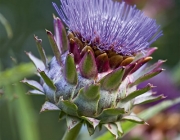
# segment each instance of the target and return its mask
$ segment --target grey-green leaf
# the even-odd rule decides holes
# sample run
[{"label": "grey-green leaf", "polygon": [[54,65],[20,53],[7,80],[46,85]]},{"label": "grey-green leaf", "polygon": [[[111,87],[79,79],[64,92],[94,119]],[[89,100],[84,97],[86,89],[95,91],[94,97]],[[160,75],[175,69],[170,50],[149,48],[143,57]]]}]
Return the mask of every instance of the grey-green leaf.
[{"label": "grey-green leaf", "polygon": [[119,136],[118,132],[118,128],[117,125],[112,123],[107,123],[109,124],[104,124],[104,125],[109,131],[114,137],[115,135],[116,140]]},{"label": "grey-green leaf", "polygon": [[29,54],[27,51],[26,53],[31,60],[33,62],[37,69],[44,70],[45,69],[45,65],[44,64],[41,60],[37,58],[29,52]]},{"label": "grey-green leaf", "polygon": [[79,93],[78,94],[74,100],[73,101],[78,107],[78,111],[80,115],[82,114],[88,117],[89,116],[94,116],[97,112],[98,103],[100,96],[100,85],[98,84],[93,84],[95,85],[91,85],[87,87],[80,89]]},{"label": "grey-green leaf", "polygon": [[148,103],[152,102],[165,98],[163,95],[158,95],[160,96],[143,96],[135,99],[134,103],[134,107],[136,105],[139,105]]},{"label": "grey-green leaf", "polygon": [[138,117],[134,115],[128,115],[130,116],[125,116],[121,119],[124,120],[126,120],[131,121],[137,123],[144,124],[145,122],[145,121]]},{"label": "grey-green leaf", "polygon": [[42,41],[40,38],[39,40],[37,36],[34,36],[34,40],[35,39],[38,50],[38,51],[40,55],[41,59],[43,62],[46,68],[48,67],[48,60],[46,56],[45,52],[42,46]]},{"label": "grey-green leaf", "polygon": [[78,81],[76,67],[74,60],[73,54],[68,54],[66,58],[64,69],[64,76],[67,82],[71,84],[76,85]]},{"label": "grey-green leaf", "polygon": [[54,54],[59,65],[60,64],[61,66],[61,54],[59,49],[57,45],[55,39],[54,41],[54,36],[53,35],[50,31],[46,30],[46,32],[48,36],[49,41],[52,48]]},{"label": "grey-green leaf", "polygon": [[123,108],[107,108],[109,109],[104,109],[102,113],[96,118],[102,121],[100,122],[103,123],[118,121],[117,120],[119,116],[120,115],[126,112],[125,111]]},{"label": "grey-green leaf", "polygon": [[95,130],[96,126],[98,126],[100,122],[100,120],[94,118],[82,116],[81,118],[85,119],[87,121],[92,125]]},{"label": "grey-green leaf", "polygon": [[100,80],[101,86],[102,88],[109,91],[116,90],[117,90],[122,81],[122,79],[125,69],[124,67],[119,67],[121,68],[118,68],[113,71],[107,75],[102,79]]},{"label": "grey-green leaf", "polygon": [[46,75],[44,71],[38,70],[39,74],[40,74],[44,81],[51,89],[55,91],[56,89],[56,88],[52,80]]},{"label": "grey-green leaf", "polygon": [[63,99],[59,100],[59,102],[57,104],[58,107],[67,114],[74,116],[78,116],[77,112],[78,108],[75,104],[67,100],[61,100]]},{"label": "grey-green leaf", "polygon": [[80,123],[81,123],[81,120],[79,118],[72,116],[66,115],[66,121],[68,130],[70,130]]},{"label": "grey-green leaf", "polygon": [[81,60],[79,65],[79,69],[82,76],[86,78],[96,78],[96,77],[98,73],[96,63],[93,52],[90,50],[88,50]]},{"label": "grey-green leaf", "polygon": [[131,87],[135,85],[137,85],[143,82],[144,81],[145,81],[155,76],[163,71],[165,69],[158,69],[156,70],[141,76],[139,78],[135,79],[136,80],[129,85]]},{"label": "grey-green leaf", "polygon": [[66,31],[64,26],[60,19],[54,15],[53,14],[54,21],[54,25],[55,39],[58,46],[61,50],[62,54],[68,50],[68,41]]},{"label": "grey-green leaf", "polygon": [[[177,98],[173,100],[167,100],[160,103],[156,105],[151,107],[152,108],[147,109],[142,112],[137,115],[145,120],[147,120],[151,118],[158,113],[167,108],[178,103],[180,103],[180,97],[178,98]],[[136,123],[125,121],[127,122],[122,122],[121,125],[122,123],[122,127],[125,133],[127,133],[134,128],[137,124]],[[105,138],[109,140],[113,139],[112,135],[109,134],[111,133],[106,133],[101,136],[95,139],[98,140],[104,140]]]},{"label": "grey-green leaf", "polygon": [[137,90],[136,90],[133,92],[127,95],[125,98],[121,99],[121,102],[127,102],[142,94],[143,94],[148,91],[153,87],[151,84],[149,84],[145,87],[141,89]]},{"label": "grey-green leaf", "polygon": [[118,132],[121,134],[119,135],[123,135],[124,131],[123,133],[122,127],[120,122],[115,122],[116,126],[117,124]]},{"label": "grey-green leaf", "polygon": [[49,111],[53,111],[60,110],[56,105],[50,102],[46,101],[42,106],[41,111],[39,112]]},{"label": "grey-green leaf", "polygon": [[30,92],[29,90],[27,94],[36,95],[46,95],[44,93],[38,90],[30,90]]},{"label": "grey-green leaf", "polygon": [[41,92],[44,92],[43,88],[37,81],[24,79],[24,80],[21,81],[21,82],[26,84],[34,89],[35,89]]}]

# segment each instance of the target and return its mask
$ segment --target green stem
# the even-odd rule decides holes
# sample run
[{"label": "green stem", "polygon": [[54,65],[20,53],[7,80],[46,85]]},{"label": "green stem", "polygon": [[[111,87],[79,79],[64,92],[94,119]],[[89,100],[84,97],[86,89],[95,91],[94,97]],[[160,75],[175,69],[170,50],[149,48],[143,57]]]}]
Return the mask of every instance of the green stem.
[{"label": "green stem", "polygon": [[67,130],[62,139],[63,140],[76,140],[77,137],[81,128],[82,124],[83,123],[80,123],[78,124],[72,129],[68,131],[69,130]]}]

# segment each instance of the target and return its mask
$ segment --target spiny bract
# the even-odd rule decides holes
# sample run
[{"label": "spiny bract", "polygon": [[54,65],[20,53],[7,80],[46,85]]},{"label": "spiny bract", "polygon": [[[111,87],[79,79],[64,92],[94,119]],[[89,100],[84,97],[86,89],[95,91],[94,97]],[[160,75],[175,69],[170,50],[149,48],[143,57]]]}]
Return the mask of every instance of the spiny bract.
[{"label": "spiny bract", "polygon": [[150,56],[157,48],[148,48],[150,44],[158,38],[162,33],[158,31],[159,26],[157,26],[154,20],[146,17],[138,10],[133,7],[127,5],[123,2],[119,3],[108,0],[62,0],[61,10],[53,3],[61,18],[68,28],[67,33],[60,19],[54,16],[54,25],[55,37],[50,31],[46,30],[49,41],[55,55],[49,63],[41,44],[42,40],[36,36],[34,37],[41,57],[41,61],[30,53],[26,53],[36,66],[40,79],[40,83],[32,80],[24,80],[22,81],[35,89],[28,92],[32,94],[44,95],[48,98],[43,106],[41,111],[52,110],[60,110],[60,118],[66,118],[69,131],[78,124],[84,122],[87,126],[90,135],[93,134],[97,126],[104,126],[117,138],[124,133],[120,123],[123,119],[143,124],[146,122],[134,114],[132,109],[134,106],[158,100],[164,96],[152,96],[153,92],[150,90],[154,87],[150,84],[141,89],[137,89],[138,84],[154,76],[163,71],[160,67],[164,61],[160,60],[156,63],[148,67],[143,65],[152,59]]}]

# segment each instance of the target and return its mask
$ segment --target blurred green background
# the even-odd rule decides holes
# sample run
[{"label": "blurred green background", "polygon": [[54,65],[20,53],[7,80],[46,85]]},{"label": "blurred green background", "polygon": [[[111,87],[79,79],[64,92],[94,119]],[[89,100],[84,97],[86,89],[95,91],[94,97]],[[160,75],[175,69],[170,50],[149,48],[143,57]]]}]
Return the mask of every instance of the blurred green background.
[{"label": "blurred green background", "polygon": [[[24,51],[31,51],[35,56],[39,56],[38,54],[33,36],[36,35],[43,40],[43,46],[46,52],[50,56],[52,56],[52,52],[44,29],[47,29],[53,31],[53,19],[52,14],[56,12],[52,6],[52,0],[0,0],[0,58],[0,131],[0,140],[50,140],[48,139],[56,140],[60,140],[66,129],[65,121],[58,121],[58,112],[39,113],[42,105],[44,103],[45,97],[41,96],[28,96],[24,93],[28,91],[27,87],[18,82],[25,77],[32,79],[37,79],[37,77],[33,76],[36,70],[32,66],[29,59],[25,54]],[[162,24],[163,36],[155,42],[152,46],[157,46],[159,49],[155,52],[153,61],[157,61],[159,59],[168,59],[164,66],[171,74],[171,76],[177,88],[180,88],[180,33],[179,29],[180,25],[180,0],[169,0],[165,1],[161,0],[127,0],[128,3],[133,4],[137,4],[138,8],[143,9],[147,15],[157,19],[158,24]],[[60,3],[59,0],[53,0],[53,2]],[[7,27],[9,22],[10,28]],[[6,27],[2,25],[5,23]],[[3,21],[7,20],[7,22]]]}]

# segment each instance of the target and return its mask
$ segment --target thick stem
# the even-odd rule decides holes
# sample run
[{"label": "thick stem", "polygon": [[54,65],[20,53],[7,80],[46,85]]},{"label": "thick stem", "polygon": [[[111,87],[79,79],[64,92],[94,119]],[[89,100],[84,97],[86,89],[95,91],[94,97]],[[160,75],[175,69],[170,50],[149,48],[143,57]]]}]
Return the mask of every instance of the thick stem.
[{"label": "thick stem", "polygon": [[67,129],[66,132],[63,137],[62,140],[76,140],[77,137],[81,128],[82,124],[82,123],[77,124],[73,129],[72,129],[68,131]]}]

